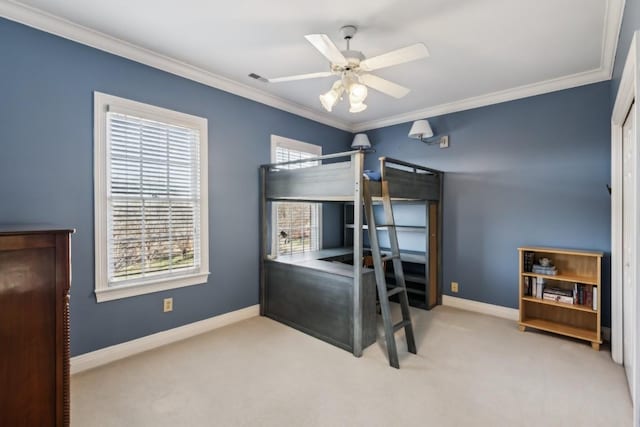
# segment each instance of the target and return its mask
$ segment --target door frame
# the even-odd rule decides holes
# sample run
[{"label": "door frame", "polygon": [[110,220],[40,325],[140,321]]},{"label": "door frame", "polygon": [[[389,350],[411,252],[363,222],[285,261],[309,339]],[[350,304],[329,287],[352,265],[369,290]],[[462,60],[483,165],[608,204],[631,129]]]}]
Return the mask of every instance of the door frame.
[{"label": "door frame", "polygon": [[[612,304],[611,335],[612,357],[616,363],[623,364],[623,310],[622,289],[623,267],[622,262],[623,256],[623,223],[622,219],[623,209],[622,185],[623,181],[622,172],[622,142],[623,134],[622,127],[633,102],[640,99],[639,89],[640,55],[638,40],[640,36],[640,31],[635,31],[626,59],[611,118],[611,228],[611,296]],[[634,425],[639,425],[640,419],[640,357],[638,349],[638,331],[640,331],[640,315],[635,315],[635,337],[633,346],[634,380],[634,387],[630,391],[635,404],[633,409]],[[636,179],[636,188],[640,190],[640,131],[636,130]],[[640,266],[640,233],[636,233],[636,262],[636,266]],[[638,313],[640,306],[640,291],[636,286],[635,299],[635,312]],[[636,200],[635,213],[636,230],[640,230],[638,203]],[[633,281],[637,286],[640,268],[635,268]],[[640,122],[640,108],[635,108],[636,127]]]}]

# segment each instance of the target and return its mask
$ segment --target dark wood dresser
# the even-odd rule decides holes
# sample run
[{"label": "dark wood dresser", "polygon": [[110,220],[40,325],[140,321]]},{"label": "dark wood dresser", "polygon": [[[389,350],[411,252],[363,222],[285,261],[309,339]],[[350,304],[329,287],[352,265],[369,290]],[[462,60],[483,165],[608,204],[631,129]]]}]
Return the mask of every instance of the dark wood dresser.
[{"label": "dark wood dresser", "polygon": [[44,227],[9,227],[0,225],[0,426],[69,426],[69,295],[71,270],[70,263],[70,236],[73,230]]}]

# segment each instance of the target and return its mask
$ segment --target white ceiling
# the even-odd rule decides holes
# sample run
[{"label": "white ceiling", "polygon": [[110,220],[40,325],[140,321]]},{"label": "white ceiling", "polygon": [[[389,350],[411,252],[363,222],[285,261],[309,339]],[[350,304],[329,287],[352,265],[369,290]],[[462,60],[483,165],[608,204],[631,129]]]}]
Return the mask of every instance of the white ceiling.
[{"label": "white ceiling", "polygon": [[[3,16],[37,27],[180,74],[179,65],[174,71],[166,58],[152,59],[154,52],[189,65],[190,73],[209,76],[212,85],[309,117],[347,129],[358,130],[449,112],[603,80],[610,78],[624,0],[340,0],[311,1],[307,0],[234,1],[166,0],[23,0],[0,6]],[[351,47],[370,57],[417,42],[426,43],[432,55],[428,58],[373,73],[411,88],[411,93],[399,101],[370,90],[367,111],[355,114],[348,113],[346,99],[331,113],[325,113],[318,100],[318,94],[328,91],[335,77],[267,85],[246,76],[251,72],[270,77],[327,70],[327,62],[302,36],[311,33],[327,33],[342,50],[345,46],[337,30],[346,23],[360,27]],[[136,48],[125,44],[116,49],[113,37],[145,49],[135,52]],[[111,36],[106,38],[86,28]],[[22,8],[23,4],[38,10]],[[58,17],[78,25],[60,21]],[[55,16],[42,15],[39,10]]]}]

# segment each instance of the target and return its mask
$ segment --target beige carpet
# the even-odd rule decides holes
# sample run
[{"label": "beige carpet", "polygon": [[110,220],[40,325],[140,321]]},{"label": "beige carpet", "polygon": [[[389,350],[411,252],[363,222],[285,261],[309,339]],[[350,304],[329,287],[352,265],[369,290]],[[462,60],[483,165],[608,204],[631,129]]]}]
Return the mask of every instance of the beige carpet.
[{"label": "beige carpet", "polygon": [[419,355],[406,354],[406,345],[401,345],[401,370],[388,367],[381,338],[358,359],[344,351],[266,318],[254,318],[196,337],[72,377],[72,425],[79,427],[108,426],[475,426],[630,426],[632,417],[630,400],[623,369],[612,362],[608,351],[595,352],[587,344],[541,333],[519,332],[515,322],[439,306],[430,312],[413,310]]}]

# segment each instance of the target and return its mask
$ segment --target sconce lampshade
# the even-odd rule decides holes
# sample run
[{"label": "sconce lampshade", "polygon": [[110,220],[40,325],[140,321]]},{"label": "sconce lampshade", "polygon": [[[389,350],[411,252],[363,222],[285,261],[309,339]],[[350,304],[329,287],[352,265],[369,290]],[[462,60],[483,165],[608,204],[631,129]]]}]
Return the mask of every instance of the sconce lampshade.
[{"label": "sconce lampshade", "polygon": [[360,133],[355,135],[354,139],[351,146],[352,149],[356,149],[363,150],[371,148],[371,144],[369,140],[367,135],[364,133]]},{"label": "sconce lampshade", "polygon": [[422,140],[423,139],[429,138],[434,135],[429,123],[427,120],[418,120],[413,123],[408,135],[409,138]]}]

